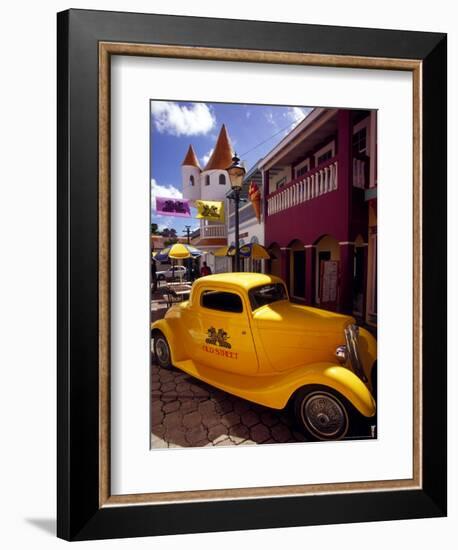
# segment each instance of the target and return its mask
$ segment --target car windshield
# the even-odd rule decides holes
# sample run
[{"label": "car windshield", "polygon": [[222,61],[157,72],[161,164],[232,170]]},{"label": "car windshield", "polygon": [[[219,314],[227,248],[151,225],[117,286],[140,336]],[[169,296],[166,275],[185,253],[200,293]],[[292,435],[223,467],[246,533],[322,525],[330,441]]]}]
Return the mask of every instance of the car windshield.
[{"label": "car windshield", "polygon": [[278,301],[287,299],[287,294],[284,285],[281,283],[274,283],[255,287],[249,291],[249,297],[252,310],[254,310],[265,305]]}]

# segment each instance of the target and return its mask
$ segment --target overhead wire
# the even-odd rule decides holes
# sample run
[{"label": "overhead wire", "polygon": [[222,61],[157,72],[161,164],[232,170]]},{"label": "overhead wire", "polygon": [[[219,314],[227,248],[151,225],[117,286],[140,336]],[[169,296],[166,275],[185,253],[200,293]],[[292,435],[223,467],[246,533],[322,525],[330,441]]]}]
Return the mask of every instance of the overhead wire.
[{"label": "overhead wire", "polygon": [[302,121],[297,121],[299,122],[293,122],[289,124],[283,128],[279,130],[274,134],[262,141],[257,144],[253,147],[246,151],[240,154],[240,157],[242,157],[253,151],[262,145],[266,143],[282,132],[290,128],[294,125],[294,127]]}]

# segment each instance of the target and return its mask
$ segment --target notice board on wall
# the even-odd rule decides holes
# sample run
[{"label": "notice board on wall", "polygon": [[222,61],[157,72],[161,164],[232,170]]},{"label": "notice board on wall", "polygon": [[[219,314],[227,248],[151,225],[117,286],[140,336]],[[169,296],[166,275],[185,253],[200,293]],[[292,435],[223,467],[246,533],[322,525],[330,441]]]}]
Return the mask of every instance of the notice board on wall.
[{"label": "notice board on wall", "polygon": [[338,294],[339,262],[334,260],[321,261],[320,286],[320,304],[337,304]]}]

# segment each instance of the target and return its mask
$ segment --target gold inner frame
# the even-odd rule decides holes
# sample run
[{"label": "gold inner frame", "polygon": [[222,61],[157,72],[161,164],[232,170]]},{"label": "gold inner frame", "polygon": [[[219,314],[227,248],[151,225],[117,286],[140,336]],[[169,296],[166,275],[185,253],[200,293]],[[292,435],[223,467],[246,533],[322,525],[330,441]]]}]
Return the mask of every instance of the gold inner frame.
[{"label": "gold inner frame", "polygon": [[[421,394],[422,386],[421,349],[422,321],[421,317],[422,257],[421,229],[422,225],[422,202],[421,191],[422,169],[421,161],[422,109],[422,61],[416,60],[298,53],[164,45],[99,42],[99,315],[99,507],[126,505],[235,499],[278,497],[339,493],[422,489],[422,411]],[[110,490],[110,156],[110,105],[111,55],[139,56],[262,63],[411,71],[413,78],[413,319],[413,478],[397,480],[316,484],[153,493],[111,495]]]}]

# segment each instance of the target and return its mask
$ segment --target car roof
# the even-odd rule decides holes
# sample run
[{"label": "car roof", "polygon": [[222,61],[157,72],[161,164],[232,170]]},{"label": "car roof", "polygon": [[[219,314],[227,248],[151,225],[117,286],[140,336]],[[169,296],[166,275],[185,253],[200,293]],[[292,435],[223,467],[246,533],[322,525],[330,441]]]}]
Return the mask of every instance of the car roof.
[{"label": "car roof", "polygon": [[278,277],[272,275],[259,273],[251,273],[244,272],[240,273],[221,273],[202,277],[196,280],[194,284],[195,289],[210,283],[235,286],[248,291],[252,288],[266,284],[279,283],[283,283],[283,281]]}]

